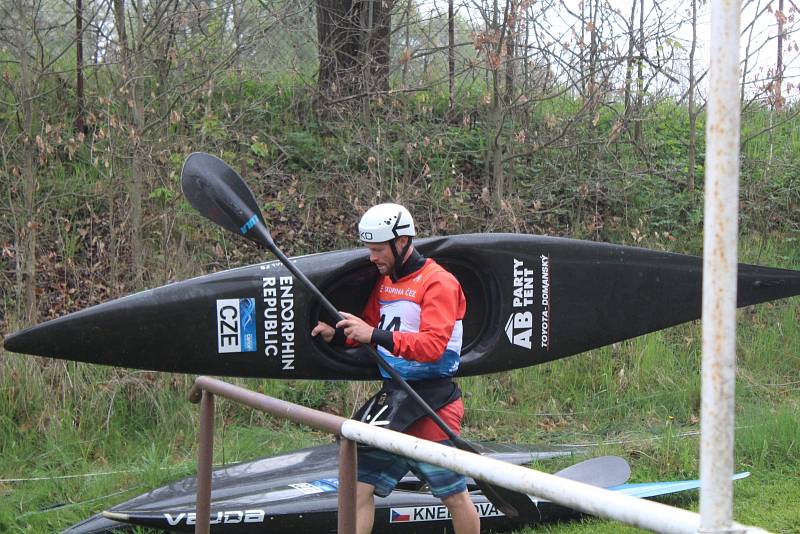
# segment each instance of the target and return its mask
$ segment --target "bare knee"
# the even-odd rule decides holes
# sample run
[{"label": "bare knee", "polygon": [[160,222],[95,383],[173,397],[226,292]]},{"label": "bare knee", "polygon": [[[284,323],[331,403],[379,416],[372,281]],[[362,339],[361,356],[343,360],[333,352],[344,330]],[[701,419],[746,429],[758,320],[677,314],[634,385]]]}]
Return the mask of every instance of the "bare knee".
[{"label": "bare knee", "polygon": [[442,498],[442,502],[451,512],[452,515],[457,512],[466,510],[468,512],[474,510],[474,506],[467,491],[458,493]]},{"label": "bare knee", "polygon": [[451,515],[456,534],[478,534],[480,530],[480,520],[474,505],[471,500],[467,491],[464,491],[441,499],[448,509]]},{"label": "bare knee", "polygon": [[357,482],[356,487],[356,497],[357,503],[366,502],[371,502],[373,499],[375,487],[373,485],[361,482]]}]

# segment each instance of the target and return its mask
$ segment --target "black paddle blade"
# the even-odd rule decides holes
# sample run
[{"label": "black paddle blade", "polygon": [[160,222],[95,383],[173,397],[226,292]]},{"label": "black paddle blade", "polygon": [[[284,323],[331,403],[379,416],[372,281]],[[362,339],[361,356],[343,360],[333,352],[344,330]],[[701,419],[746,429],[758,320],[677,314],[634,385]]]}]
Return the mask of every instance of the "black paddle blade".
[{"label": "black paddle blade", "polygon": [[[492,504],[506,516],[512,518],[538,518],[541,513],[536,504],[532,501],[528,495],[483,481],[476,479],[476,484]],[[453,441],[457,448],[478,454],[482,454],[490,452],[477,443],[468,442],[459,436]]]},{"label": "black paddle blade", "polygon": [[253,194],[239,174],[219,158],[206,153],[196,152],[189,155],[184,163],[181,173],[181,184],[182,190],[189,203],[205,217],[232,232],[237,233],[268,247],[271,240],[263,217]]},{"label": "black paddle blade", "polygon": [[496,486],[476,481],[479,488],[490,502],[507,517],[514,518],[537,518],[542,514],[536,504],[525,494],[516,492],[500,486]]}]

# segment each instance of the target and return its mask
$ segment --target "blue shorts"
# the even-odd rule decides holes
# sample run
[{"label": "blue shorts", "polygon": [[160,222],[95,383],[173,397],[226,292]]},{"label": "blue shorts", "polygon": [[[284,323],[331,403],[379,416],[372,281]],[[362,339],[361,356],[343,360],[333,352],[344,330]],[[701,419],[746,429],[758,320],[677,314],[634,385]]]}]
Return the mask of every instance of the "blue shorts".
[{"label": "blue shorts", "polygon": [[[428,484],[434,496],[441,499],[467,490],[466,476],[441,467],[400,456],[380,449],[370,447],[358,449],[358,481],[375,486],[374,494],[380,497],[386,497],[392,492],[398,483],[410,470],[421,480]],[[445,440],[437,443],[453,446],[451,440]]]}]

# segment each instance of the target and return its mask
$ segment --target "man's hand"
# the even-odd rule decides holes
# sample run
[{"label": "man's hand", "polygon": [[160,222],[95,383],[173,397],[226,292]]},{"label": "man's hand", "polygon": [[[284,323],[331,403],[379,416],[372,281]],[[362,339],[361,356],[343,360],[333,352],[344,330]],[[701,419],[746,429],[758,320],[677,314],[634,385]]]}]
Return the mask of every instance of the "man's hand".
[{"label": "man's hand", "polygon": [[312,329],[311,334],[313,336],[321,335],[322,339],[326,342],[330,343],[333,338],[335,333],[335,329],[326,323],[319,321],[316,326]]},{"label": "man's hand", "polygon": [[351,314],[344,312],[340,312],[344,319],[336,324],[336,328],[343,328],[346,337],[355,341],[366,344],[371,342],[374,327],[370,326],[360,318]]}]

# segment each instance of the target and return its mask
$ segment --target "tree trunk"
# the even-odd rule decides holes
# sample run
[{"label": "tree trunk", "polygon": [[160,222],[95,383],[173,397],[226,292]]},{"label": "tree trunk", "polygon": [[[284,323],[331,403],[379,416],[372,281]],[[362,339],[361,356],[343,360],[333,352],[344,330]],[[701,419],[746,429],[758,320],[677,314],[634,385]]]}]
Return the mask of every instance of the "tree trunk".
[{"label": "tree trunk", "polygon": [[[16,54],[19,59],[20,79],[19,101],[21,109],[21,123],[23,135],[28,139],[23,144],[22,167],[23,221],[18,252],[18,266],[23,285],[24,318],[27,324],[35,324],[38,314],[36,288],[36,253],[37,231],[35,196],[38,185],[35,163],[38,137],[34,131],[34,115],[38,114],[38,101],[36,97],[35,79],[29,53],[34,48],[29,38],[32,25],[16,28]],[[17,3],[19,21],[26,21],[30,15],[22,4]]]},{"label": "tree trunk", "polygon": [[697,0],[692,0],[691,4],[692,14],[692,39],[689,57],[689,83],[688,106],[689,128],[688,164],[687,187],[688,191],[694,191],[696,182],[696,133],[697,113],[695,107],[695,88],[696,84],[694,62],[697,39]]},{"label": "tree trunk", "polygon": [[585,92],[586,79],[585,74],[586,70],[584,64],[585,60],[584,53],[584,49],[586,25],[585,8],[585,1],[579,2],[580,10],[580,39],[577,44],[578,50],[579,77],[577,83],[579,95],[584,98]]},{"label": "tree trunk", "polygon": [[362,9],[365,13],[368,23],[365,29],[366,39],[362,64],[364,73],[368,73],[370,82],[367,87],[367,91],[386,91],[389,87],[389,74],[391,14],[393,6],[393,1],[387,0],[363,0]]},{"label": "tree trunk", "polygon": [[109,260],[109,276],[110,286],[114,292],[119,284],[119,239],[116,203],[117,201],[117,190],[116,175],[117,163],[123,160],[117,157],[116,147],[117,133],[109,129],[108,174],[108,178],[106,186],[108,208],[109,230],[108,246]]},{"label": "tree trunk", "polygon": [[76,95],[77,113],[75,121],[75,126],[76,130],[85,133],[84,112],[85,108],[84,93],[83,58],[83,9],[82,0],[76,0],[75,6],[76,22]]},{"label": "tree trunk", "polygon": [[[591,24],[589,52],[589,77],[588,94],[590,99],[594,101],[597,90],[598,51],[597,22],[597,14],[599,10],[599,2],[590,0],[589,3],[589,16]],[[592,104],[592,111],[594,111],[594,104]]]},{"label": "tree trunk", "polygon": [[408,55],[403,62],[402,75],[401,83],[403,88],[407,87],[406,83],[409,64],[411,59],[410,40],[410,35],[411,15],[414,4],[414,0],[408,0],[406,7],[404,35],[404,41],[405,45],[404,50],[404,54],[408,54]]},{"label": "tree trunk", "polygon": [[[126,24],[125,11],[125,0],[113,0],[113,4],[115,24],[119,43],[118,42],[123,69],[127,69],[129,66],[129,49]],[[127,73],[123,72],[123,77],[127,77]]]},{"label": "tree trunk", "polygon": [[[490,169],[493,187],[493,203],[496,210],[501,211],[506,193],[506,185],[503,162],[502,128],[503,114],[500,91],[500,71],[504,42],[500,39],[494,51],[498,59],[492,66],[490,63],[491,79],[491,107],[489,113],[488,143],[489,157],[487,163],[491,165]],[[498,0],[494,0],[494,9],[492,25],[492,29],[499,34],[501,33],[501,26]],[[506,3],[505,11],[507,20],[508,10],[508,3]]]},{"label": "tree trunk", "polygon": [[[144,145],[142,137],[144,133],[145,120],[144,113],[144,84],[140,57],[134,56],[131,59],[131,69],[135,78],[132,83],[131,101],[133,106],[133,118],[134,132],[132,146],[133,152],[131,186],[130,190],[131,216],[131,252],[132,268],[136,285],[139,286],[142,282],[144,266],[143,267],[144,256],[142,234],[142,197],[144,189],[145,175],[147,171],[145,164]],[[136,40],[142,40],[144,33],[144,9],[143,0],[137,0],[136,8],[137,12],[137,23]],[[141,42],[139,42],[137,53],[141,51]]]},{"label": "tree trunk", "polygon": [[636,1],[631,1],[631,11],[629,21],[628,51],[626,65],[626,71],[624,97],[624,123],[626,129],[630,120],[631,112],[631,95],[632,79],[635,44],[636,40],[635,33],[635,15]]},{"label": "tree trunk", "polygon": [[[528,10],[530,6],[525,5],[524,11],[525,29],[524,47],[523,48],[524,52],[522,60],[523,70],[523,82],[521,90],[527,94],[531,90],[529,66],[529,49],[528,45],[529,41],[530,25],[533,18],[528,16]],[[526,106],[526,116],[529,112]]]},{"label": "tree trunk", "polygon": [[352,0],[316,0],[319,66],[318,87],[321,93],[331,97],[345,96],[356,93],[358,86],[357,62],[359,54],[358,12]]},{"label": "tree trunk", "polygon": [[[600,8],[598,0],[589,0],[590,37],[589,54],[589,71],[587,89],[587,96],[589,100],[589,104],[588,108],[591,117],[589,130],[596,130],[597,122],[594,118],[600,103],[600,96],[601,88],[598,82],[599,58],[598,17],[598,13]],[[594,144],[588,147],[591,151],[594,146]]]},{"label": "tree trunk", "polygon": [[391,14],[394,2],[378,0],[316,0],[319,67],[318,88],[323,95],[334,98],[358,94],[362,92],[385,91],[388,87]]},{"label": "tree trunk", "polygon": [[144,126],[144,114],[142,105],[139,101],[140,95],[138,84],[134,83],[135,88],[131,95],[134,107],[133,112],[133,121],[135,132],[132,144],[132,173],[129,192],[131,211],[130,231],[131,235],[131,264],[135,282],[137,286],[141,283],[143,276],[143,264],[144,256],[142,234],[142,203],[143,187],[146,170],[143,151],[144,147],[141,136]]},{"label": "tree trunk", "polygon": [[[25,149],[23,168],[23,197],[25,217],[26,222],[23,231],[23,269],[25,313],[26,324],[32,324],[36,322],[38,314],[36,287],[36,247],[38,222],[36,221],[35,192],[38,187],[35,162],[34,164],[36,146],[31,138]],[[26,101],[23,105],[23,124],[27,134],[32,134],[32,119],[35,112],[32,96],[29,66],[21,66],[23,85],[27,94]],[[23,57],[28,54],[23,53]]]},{"label": "tree trunk", "polygon": [[779,0],[779,5],[778,10],[775,14],[778,25],[777,48],[777,59],[773,91],[774,97],[774,109],[778,112],[782,112],[784,105],[784,99],[782,95],[783,69],[784,71],[783,60],[783,51],[782,53],[784,34],[784,23],[785,19],[784,10],[784,0]]},{"label": "tree trunk", "polygon": [[[138,62],[133,55],[127,33],[125,0],[114,0],[114,9],[115,23],[119,41],[120,57],[123,73],[121,84],[128,87],[128,103],[129,111],[132,115],[132,125],[133,133],[130,146],[131,152],[131,175],[128,187],[128,191],[130,203],[130,262],[133,278],[137,285],[141,282],[143,273],[143,259],[141,233],[143,176],[144,168],[142,157],[141,136],[144,124],[144,116],[142,107],[139,101],[141,97],[140,83],[137,66]],[[140,37],[143,24],[143,18],[141,0],[137,4],[138,17],[137,31]]]},{"label": "tree trunk", "polygon": [[[744,53],[742,60],[742,68],[740,73],[741,77],[740,88],[740,106],[744,107],[745,101],[746,82],[749,69],[750,49],[752,42],[752,37],[754,29],[756,26],[755,19],[752,24],[749,25],[748,37],[746,43]],[[755,10],[755,17],[757,20],[761,11],[761,0],[758,0]],[[766,1],[771,2],[771,0]]]},{"label": "tree trunk", "polygon": [[515,0],[509,0],[507,7],[506,25],[505,34],[506,61],[505,84],[505,104],[510,106],[514,98],[515,75],[514,70],[517,19],[516,14],[517,6]]},{"label": "tree trunk", "polygon": [[448,0],[448,70],[449,92],[449,114],[452,116],[454,112],[455,104],[455,44],[454,29],[455,25],[454,20],[454,0]]},{"label": "tree trunk", "polygon": [[[242,59],[243,49],[242,36],[246,30],[246,19],[244,15],[244,3],[232,2],[232,24],[234,35],[233,43],[235,47],[234,68],[236,73],[237,89],[237,94],[239,99],[243,99],[243,74]],[[176,11],[180,3],[176,0]]]},{"label": "tree trunk", "polygon": [[37,226],[35,204],[35,193],[37,186],[37,179],[33,162],[32,147],[28,147],[25,154],[24,177],[23,187],[25,211],[28,220],[23,234],[24,248],[24,264],[23,277],[25,290],[25,319],[27,324],[33,324],[37,321],[38,311],[36,289],[36,256]]},{"label": "tree trunk", "polygon": [[642,123],[644,83],[643,76],[643,60],[645,52],[644,31],[644,0],[640,0],[639,29],[639,39],[638,46],[639,56],[637,62],[637,90],[635,112],[634,140],[637,145],[641,145],[642,141]]},{"label": "tree trunk", "polygon": [[[117,204],[117,198],[119,186],[117,172],[122,173],[124,158],[119,154],[122,137],[118,129],[109,127],[108,181],[107,188],[108,197],[109,229],[109,263],[111,287],[114,292],[120,284],[120,234],[119,229],[122,218],[118,213]],[[129,75],[129,50],[125,12],[125,0],[113,0],[113,6],[114,26],[116,30],[122,71],[120,86],[125,85]],[[105,109],[110,117],[112,109],[110,105]],[[115,87],[115,93],[121,88]]]},{"label": "tree trunk", "polygon": [[494,88],[492,98],[492,106],[490,112],[489,144],[491,168],[491,173],[493,185],[493,203],[496,210],[498,211],[502,209],[503,204],[506,193],[506,178],[504,173],[502,135],[502,127],[503,111],[501,107],[499,72],[496,68],[493,72],[493,84]]}]

